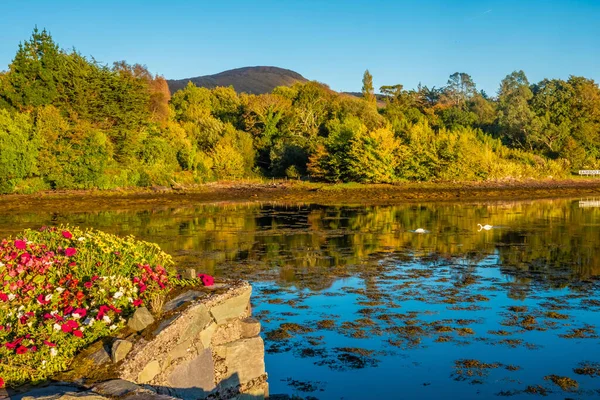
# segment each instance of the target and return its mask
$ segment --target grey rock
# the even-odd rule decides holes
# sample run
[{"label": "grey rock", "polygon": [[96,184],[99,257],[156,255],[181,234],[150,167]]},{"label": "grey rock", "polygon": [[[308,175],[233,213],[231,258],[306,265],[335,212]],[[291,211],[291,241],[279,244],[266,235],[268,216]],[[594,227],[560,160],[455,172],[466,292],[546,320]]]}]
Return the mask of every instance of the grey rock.
[{"label": "grey rock", "polygon": [[180,315],[174,315],[172,317],[162,321],[159,325],[152,333],[154,336],[158,336],[162,331],[173,323],[179,316]]},{"label": "grey rock", "polygon": [[169,312],[178,308],[188,303],[201,297],[205,294],[199,291],[188,291],[179,295],[165,304],[163,308],[163,312]]},{"label": "grey rock", "polygon": [[242,339],[234,342],[219,346],[215,346],[214,351],[217,357],[224,360],[225,372],[221,378],[220,386],[229,387],[248,382],[265,374],[264,353],[264,344],[262,338],[258,337],[247,339]]},{"label": "grey rock", "polygon": [[249,288],[239,295],[226,300],[220,304],[210,309],[210,311],[216,322],[220,324],[228,319],[238,317],[245,313],[249,304],[251,293],[251,288]]},{"label": "grey rock", "polygon": [[76,393],[81,390],[79,387],[71,385],[65,384],[54,384],[51,385],[33,388],[33,389],[26,392],[15,393],[10,390],[8,392],[9,398],[12,400],[17,400],[36,399],[40,398],[49,399],[57,399],[63,395],[67,393]]},{"label": "grey rock", "polygon": [[111,359],[109,354],[106,349],[102,346],[95,352],[91,354],[88,358],[90,360],[95,364],[93,365],[100,365],[109,362]]},{"label": "grey rock", "polygon": [[133,315],[129,320],[127,324],[130,329],[137,331],[141,331],[150,325],[154,323],[154,318],[146,307],[140,307],[135,311]]},{"label": "grey rock", "polygon": [[133,392],[139,391],[141,387],[132,382],[126,380],[120,379],[114,379],[97,384],[93,389],[93,391],[101,395],[112,397],[121,397]]},{"label": "grey rock", "polygon": [[196,358],[183,362],[175,367],[167,379],[168,385],[172,387],[173,394],[178,397],[186,399],[191,399],[204,398],[210,392],[215,389],[215,371],[211,349],[206,349],[199,354]]},{"label": "grey rock", "polygon": [[117,363],[124,359],[131,350],[134,344],[126,340],[117,339],[113,343],[111,349],[111,358],[114,363]]}]

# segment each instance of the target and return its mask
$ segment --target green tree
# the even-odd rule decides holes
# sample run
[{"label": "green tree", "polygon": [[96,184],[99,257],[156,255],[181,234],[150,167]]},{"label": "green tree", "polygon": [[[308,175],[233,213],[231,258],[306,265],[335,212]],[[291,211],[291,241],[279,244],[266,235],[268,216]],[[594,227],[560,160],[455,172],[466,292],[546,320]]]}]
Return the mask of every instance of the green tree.
[{"label": "green tree", "polygon": [[362,93],[363,97],[368,103],[375,104],[376,102],[375,94],[374,93],[373,78],[368,69],[363,73],[362,86]]},{"label": "green tree", "polygon": [[9,193],[13,191],[15,187],[22,179],[27,177],[36,171],[36,162],[38,153],[39,141],[32,124],[30,116],[26,114],[16,113],[11,113],[5,109],[0,109],[0,193]]},{"label": "green tree", "polygon": [[528,143],[531,131],[534,114],[528,102],[534,97],[524,71],[515,71],[502,80],[498,93],[498,125],[500,136],[507,144],[524,149]]}]

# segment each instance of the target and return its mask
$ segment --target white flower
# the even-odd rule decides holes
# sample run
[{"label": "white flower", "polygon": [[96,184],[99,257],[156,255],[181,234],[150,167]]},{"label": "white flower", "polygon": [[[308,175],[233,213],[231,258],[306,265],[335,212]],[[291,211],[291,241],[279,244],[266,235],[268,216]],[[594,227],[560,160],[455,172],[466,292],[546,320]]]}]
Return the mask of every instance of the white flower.
[{"label": "white flower", "polygon": [[21,311],[25,309],[25,307],[26,306],[22,305],[18,308],[18,311]]},{"label": "white flower", "polygon": [[33,325],[33,322],[29,322],[28,324],[27,322],[27,325],[30,329]]},{"label": "white flower", "polygon": [[53,296],[52,294],[49,294],[45,296],[45,301],[49,301],[51,300]]},{"label": "white flower", "polygon": [[11,301],[15,299],[16,297],[16,295],[15,295],[11,293],[11,294],[8,295],[9,302],[10,301]]},{"label": "white flower", "polygon": [[61,325],[60,325],[56,323],[53,326],[54,330],[59,331],[61,330]]},{"label": "white flower", "polygon": [[72,316],[73,318],[77,319],[81,318],[81,315],[78,313],[73,313]]},{"label": "white flower", "polygon": [[4,267],[6,265],[4,263],[0,262],[0,267]]},{"label": "white flower", "polygon": [[20,318],[24,315],[23,312],[21,312],[21,311],[17,313],[17,318]]},{"label": "white flower", "polygon": [[117,325],[114,324],[109,327],[110,330],[113,330],[117,329]]},{"label": "white flower", "polygon": [[56,356],[57,354],[58,353],[56,348],[51,348],[50,353],[52,357]]},{"label": "white flower", "polygon": [[59,293],[65,292],[64,291],[65,289],[61,287],[58,287],[54,290]]},{"label": "white flower", "polygon": [[54,315],[58,314],[58,311],[56,310],[54,310],[49,313],[54,316]]},{"label": "white flower", "polygon": [[85,237],[79,237],[77,240],[81,242],[85,241]]},{"label": "white flower", "polygon": [[106,315],[104,315],[103,318],[102,318],[105,323],[108,324],[112,322],[110,318],[111,317],[109,317]]},{"label": "white flower", "polygon": [[133,303],[133,298],[132,297],[128,297],[127,299],[129,303]]},{"label": "white flower", "polygon": [[113,296],[113,298],[118,299],[123,296],[123,293],[120,291],[116,292]]},{"label": "white flower", "polygon": [[80,326],[79,329],[80,331],[84,331],[85,329],[85,327],[84,326]]},{"label": "white flower", "polygon": [[47,361],[46,360],[42,360],[42,368],[45,368]]}]

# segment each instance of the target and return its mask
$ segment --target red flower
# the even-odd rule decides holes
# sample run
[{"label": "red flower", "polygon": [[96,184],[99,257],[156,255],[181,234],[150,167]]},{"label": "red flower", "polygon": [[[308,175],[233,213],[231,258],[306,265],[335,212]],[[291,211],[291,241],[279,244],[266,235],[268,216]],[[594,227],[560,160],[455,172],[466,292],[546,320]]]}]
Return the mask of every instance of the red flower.
[{"label": "red flower", "polygon": [[0,293],[0,300],[4,302],[8,301],[8,295],[4,293]]},{"label": "red flower", "polygon": [[71,333],[71,332],[79,327],[79,325],[76,321],[72,320],[69,320],[61,326],[62,331],[66,333]]},{"label": "red flower", "polygon": [[43,341],[43,342],[46,346],[50,347],[54,347],[57,345],[54,343],[50,342],[46,340]]},{"label": "red flower", "polygon": [[79,330],[75,330],[71,333],[73,333],[73,335],[79,338],[82,338],[83,336],[83,332]]},{"label": "red flower", "polygon": [[75,255],[77,252],[78,251],[74,248],[70,247],[65,249],[65,254],[67,257],[71,257]]},{"label": "red flower", "polygon": [[4,380],[0,377],[0,388],[3,388],[5,384]]},{"label": "red flower", "polygon": [[93,282],[89,281],[87,282],[85,282],[84,285],[85,288],[89,289],[93,286]]},{"label": "red flower", "polygon": [[143,300],[141,299],[137,299],[133,301],[133,305],[136,307],[138,307],[142,305],[143,304]]},{"label": "red flower", "polygon": [[40,294],[37,298],[38,303],[41,305],[45,305],[51,302],[49,301],[51,300],[45,300],[45,296],[42,294]]},{"label": "red flower", "polygon": [[78,314],[80,317],[81,318],[85,317],[87,313],[86,309],[82,308],[78,308],[73,311],[74,314]]},{"label": "red flower", "polygon": [[67,315],[71,313],[74,309],[74,307],[72,306],[67,306],[63,311],[63,315]]},{"label": "red flower", "polygon": [[27,352],[28,351],[27,347],[23,346],[19,346],[16,350],[16,354],[23,354]]},{"label": "red flower", "polygon": [[214,283],[214,278],[211,276],[207,274],[204,274],[200,273],[197,275],[199,279],[200,278],[204,286],[212,286]]},{"label": "red flower", "polygon": [[68,231],[62,231],[62,236],[67,239],[72,239],[72,234]]},{"label": "red flower", "polygon": [[23,240],[15,240],[14,244],[17,249],[22,250],[26,249],[27,245],[25,241]]}]

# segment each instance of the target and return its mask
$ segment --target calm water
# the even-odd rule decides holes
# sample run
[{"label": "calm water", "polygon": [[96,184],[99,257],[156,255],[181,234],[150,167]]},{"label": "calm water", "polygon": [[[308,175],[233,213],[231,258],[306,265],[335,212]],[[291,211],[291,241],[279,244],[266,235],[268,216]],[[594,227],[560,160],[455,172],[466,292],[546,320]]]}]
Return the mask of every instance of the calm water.
[{"label": "calm water", "polygon": [[[392,398],[487,398],[497,396],[528,399],[544,394],[549,398],[595,398],[600,396],[600,208],[584,207],[580,199],[479,204],[411,204],[389,207],[342,207],[311,205],[207,205],[128,211],[41,214],[36,212],[5,215],[0,211],[0,233],[4,236],[44,225],[66,223],[92,227],[119,234],[133,234],[145,240],[156,242],[173,255],[180,266],[225,277],[250,279],[254,287],[253,303],[255,316],[261,320],[267,351],[266,360],[272,394],[284,393],[305,398],[337,399]],[[478,230],[477,223],[493,225],[491,230]],[[419,227],[429,231],[424,234],[411,232]],[[567,392],[552,381],[565,383]]]}]

